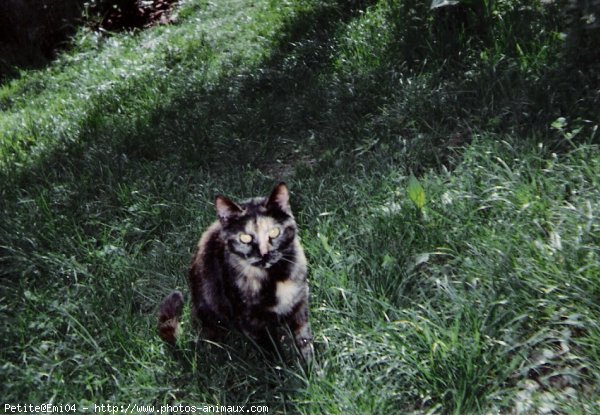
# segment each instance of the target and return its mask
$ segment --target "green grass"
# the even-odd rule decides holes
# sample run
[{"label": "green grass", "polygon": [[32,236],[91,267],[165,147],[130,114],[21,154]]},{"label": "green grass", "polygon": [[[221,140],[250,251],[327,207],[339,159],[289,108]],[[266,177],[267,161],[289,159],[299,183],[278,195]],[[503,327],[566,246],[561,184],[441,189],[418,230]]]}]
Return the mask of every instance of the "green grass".
[{"label": "green grass", "polygon": [[[27,72],[0,88],[0,311],[5,322],[0,329],[2,404],[31,403],[141,405],[269,405],[269,413],[392,414],[562,413],[591,415],[600,411],[600,239],[600,158],[597,140],[597,80],[588,66],[573,72],[554,10],[535,5],[518,14],[522,1],[502,2],[485,33],[446,27],[419,1],[207,2],[192,0],[181,3],[178,24],[137,33],[102,36],[83,30],[74,38],[72,47],[45,70]],[[186,290],[185,274],[198,236],[214,218],[213,197],[220,192],[236,199],[263,194],[282,178],[290,184],[293,205],[310,265],[311,313],[319,368],[305,372],[293,353],[271,360],[234,334],[225,345],[196,344],[187,313],[176,354],[160,342],[155,332],[155,315],[160,299],[175,288]],[[453,34],[451,49],[440,41]]]}]

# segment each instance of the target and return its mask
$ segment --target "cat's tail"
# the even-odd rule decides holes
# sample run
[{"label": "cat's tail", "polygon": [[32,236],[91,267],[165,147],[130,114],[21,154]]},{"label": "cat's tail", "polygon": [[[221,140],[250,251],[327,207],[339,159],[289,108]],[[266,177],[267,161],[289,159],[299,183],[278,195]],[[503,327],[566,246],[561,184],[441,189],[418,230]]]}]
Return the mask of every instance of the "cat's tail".
[{"label": "cat's tail", "polygon": [[174,291],[163,300],[160,306],[158,314],[158,334],[164,341],[174,346],[178,335],[180,330],[180,319],[182,312],[184,300],[182,293],[179,291]]}]

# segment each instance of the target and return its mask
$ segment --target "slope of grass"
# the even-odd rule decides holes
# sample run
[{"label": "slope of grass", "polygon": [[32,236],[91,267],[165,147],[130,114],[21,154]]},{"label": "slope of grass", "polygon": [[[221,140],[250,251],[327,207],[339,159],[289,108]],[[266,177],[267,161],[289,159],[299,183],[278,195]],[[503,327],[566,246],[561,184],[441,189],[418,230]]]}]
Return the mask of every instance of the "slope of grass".
[{"label": "slope of grass", "polygon": [[[600,171],[593,102],[599,97],[582,71],[570,86],[551,82],[543,94],[536,88],[571,70],[560,55],[562,45],[552,10],[533,6],[522,16],[505,2],[492,29],[497,36],[464,33],[445,56],[439,39],[433,16],[422,3],[412,1],[346,2],[339,1],[253,2],[183,2],[177,25],[106,37],[83,31],[74,40],[74,48],[45,71],[31,72],[0,88],[0,309],[5,323],[0,330],[2,403],[76,403],[80,409],[96,405],[199,405],[268,405],[270,413],[549,413],[595,413],[599,411],[600,240]],[[196,344],[186,313],[184,334],[174,354],[155,335],[155,313],[161,298],[175,288],[185,289],[185,272],[198,236],[214,217],[212,201],[217,192],[240,198],[266,193],[280,179],[288,181],[310,266],[311,308],[319,367],[305,372],[291,351],[278,359],[266,359],[249,343],[233,335],[225,345]],[[519,24],[535,16],[535,37]],[[566,99],[577,95],[576,106]]]}]

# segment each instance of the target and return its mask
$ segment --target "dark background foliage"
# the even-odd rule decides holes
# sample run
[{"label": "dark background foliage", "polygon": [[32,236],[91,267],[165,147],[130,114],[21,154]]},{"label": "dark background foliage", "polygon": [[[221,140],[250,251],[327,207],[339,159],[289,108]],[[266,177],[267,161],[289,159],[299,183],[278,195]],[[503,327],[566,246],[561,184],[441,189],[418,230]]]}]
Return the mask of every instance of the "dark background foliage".
[{"label": "dark background foliage", "polygon": [[144,27],[156,22],[165,23],[169,21],[167,15],[174,0],[156,0],[143,3],[137,0],[3,0],[0,4],[0,81],[8,76],[15,76],[19,68],[33,68],[45,65],[61,50],[68,47],[70,38],[80,25],[87,25],[96,30],[106,31],[131,30]]}]

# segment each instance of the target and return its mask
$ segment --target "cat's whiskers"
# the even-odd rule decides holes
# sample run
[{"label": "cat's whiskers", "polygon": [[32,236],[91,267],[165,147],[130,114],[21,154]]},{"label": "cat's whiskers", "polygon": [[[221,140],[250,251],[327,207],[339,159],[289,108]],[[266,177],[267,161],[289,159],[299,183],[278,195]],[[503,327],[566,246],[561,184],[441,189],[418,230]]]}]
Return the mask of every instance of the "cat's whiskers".
[{"label": "cat's whiskers", "polygon": [[293,265],[297,266],[300,264],[297,261],[293,260],[290,259],[284,256],[283,256],[278,260],[280,261],[284,261]]}]

